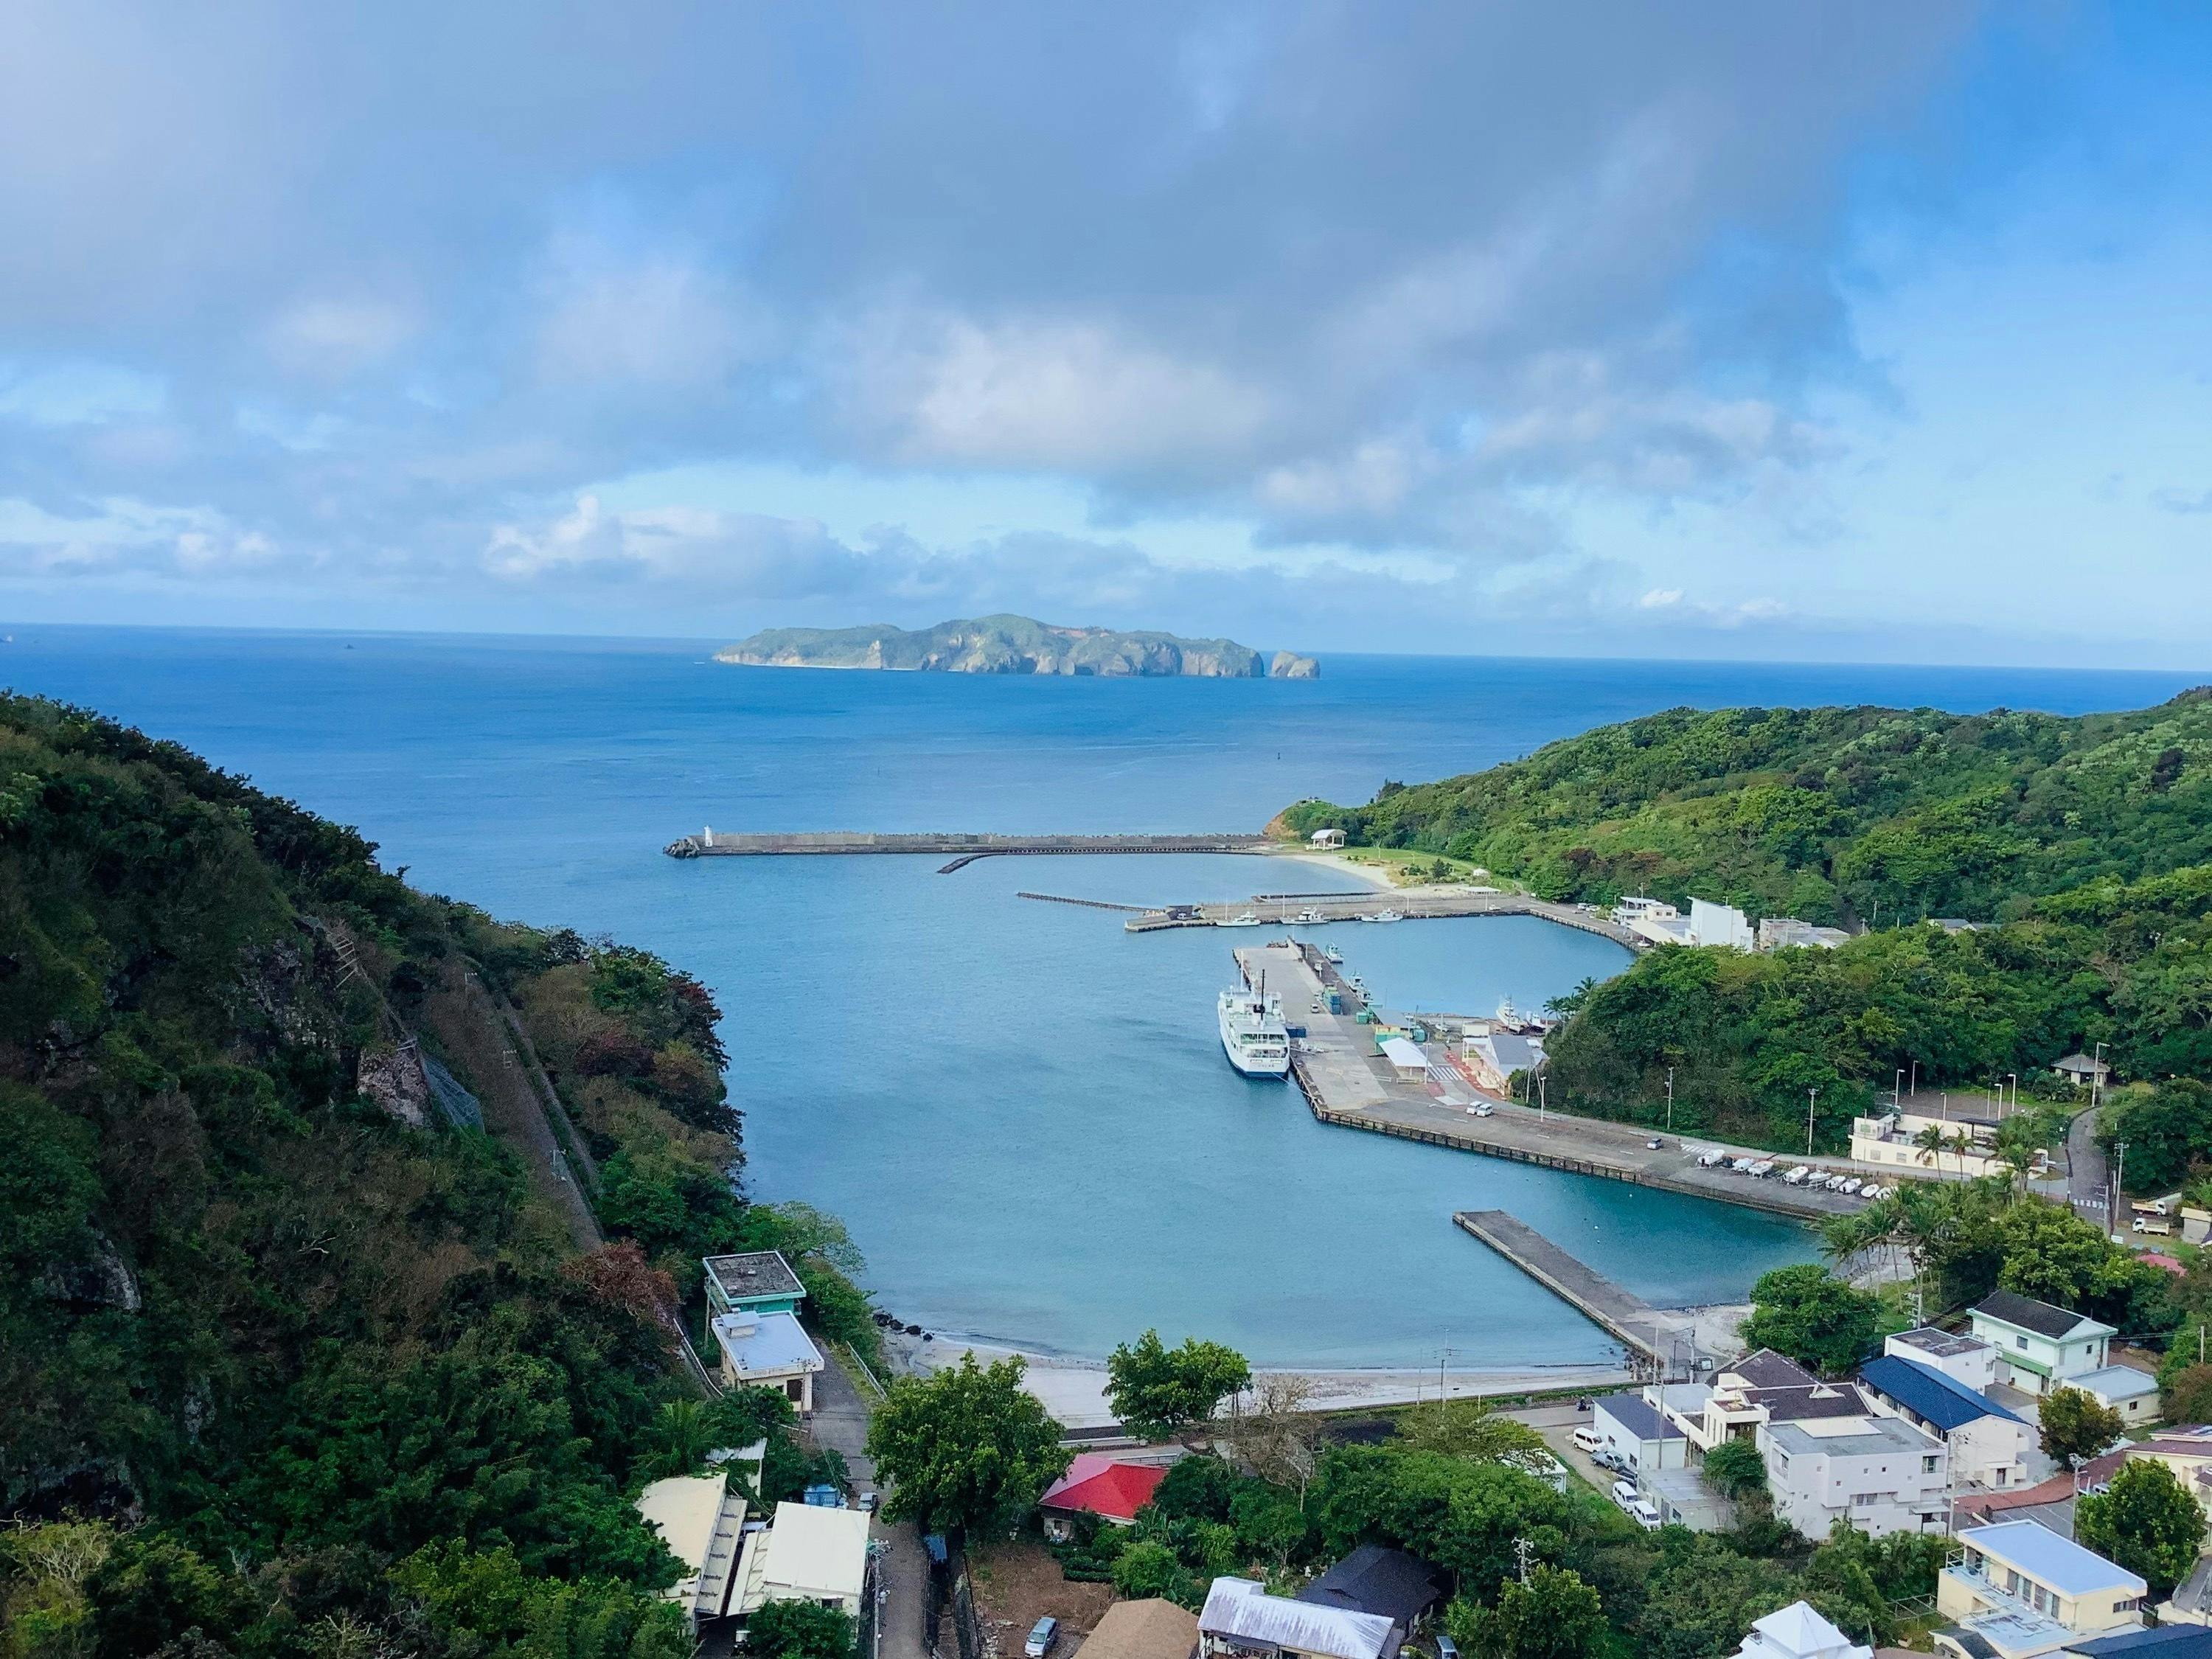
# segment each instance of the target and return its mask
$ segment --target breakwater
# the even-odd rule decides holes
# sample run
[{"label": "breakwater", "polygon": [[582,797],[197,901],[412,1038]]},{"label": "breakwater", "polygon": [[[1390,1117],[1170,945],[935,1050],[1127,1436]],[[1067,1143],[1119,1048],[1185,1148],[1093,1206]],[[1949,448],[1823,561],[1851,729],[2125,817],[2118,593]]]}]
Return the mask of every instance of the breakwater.
[{"label": "breakwater", "polygon": [[823,831],[776,833],[719,833],[708,828],[671,842],[662,850],[672,858],[868,855],[872,854],[959,855],[945,874],[981,856],[1085,854],[1252,854],[1275,845],[1263,835],[1224,834],[1130,835],[1013,835],[996,833]]}]

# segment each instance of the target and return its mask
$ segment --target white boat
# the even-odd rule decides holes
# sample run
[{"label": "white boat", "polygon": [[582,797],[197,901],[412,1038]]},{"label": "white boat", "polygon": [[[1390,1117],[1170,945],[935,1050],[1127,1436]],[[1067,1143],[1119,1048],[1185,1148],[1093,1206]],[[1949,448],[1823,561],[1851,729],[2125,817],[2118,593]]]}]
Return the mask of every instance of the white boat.
[{"label": "white boat", "polygon": [[1333,945],[1324,946],[1322,951],[1325,959],[1333,964],[1340,965],[1345,961],[1341,950]]},{"label": "white boat", "polygon": [[1256,927],[1264,925],[1255,914],[1248,911],[1231,918],[1223,920],[1217,926],[1227,927]]},{"label": "white boat", "polygon": [[1364,916],[1361,920],[1372,923],[1384,923],[1395,922],[1404,920],[1401,913],[1387,909]]},{"label": "white boat", "polygon": [[1228,1060],[1239,1073],[1248,1077],[1279,1078],[1288,1075],[1290,1054],[1288,1033],[1279,998],[1247,988],[1221,992],[1218,1004],[1219,1034]]},{"label": "white boat", "polygon": [[1303,925],[1313,925],[1322,922],[1323,919],[1320,912],[1310,907],[1300,911],[1295,920],[1297,923]]}]

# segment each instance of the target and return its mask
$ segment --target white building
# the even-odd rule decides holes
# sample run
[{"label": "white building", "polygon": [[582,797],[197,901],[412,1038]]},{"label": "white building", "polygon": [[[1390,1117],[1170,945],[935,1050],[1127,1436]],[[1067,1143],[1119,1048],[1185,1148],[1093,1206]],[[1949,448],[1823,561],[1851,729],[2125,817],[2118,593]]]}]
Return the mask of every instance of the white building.
[{"label": "white building", "polygon": [[[1887,1112],[1853,1120],[1850,1155],[1854,1162],[1902,1167],[1917,1176],[1957,1176],[1976,1178],[2011,1173],[2011,1166],[1997,1155],[1995,1135],[2002,1112],[1996,1102],[1985,1097],[1923,1091],[1902,1097]],[[1932,1130],[1936,1146],[1922,1145]]]},{"label": "white building", "polygon": [[1948,1455],[1942,1443],[1896,1417],[1870,1412],[1865,1416],[1824,1418],[1768,1425],[1758,1431],[1777,1516],[1809,1538],[1824,1538],[1838,1518],[1869,1535],[1948,1531]]},{"label": "white building", "polygon": [[2029,1659],[2064,1651],[2076,1638],[2142,1628],[2146,1581],[2032,1520],[1966,1529],[1957,1535],[1963,1558],[1939,1575],[1936,1609],[1954,1624],[1933,1633],[1937,1651],[1965,1659]]},{"label": "white building", "polygon": [[1641,1395],[1632,1392],[1599,1397],[1594,1403],[1591,1428],[1604,1442],[1604,1448],[1642,1476],[1662,1469],[1686,1467],[1688,1443],[1686,1435]]},{"label": "white building", "polygon": [[1387,1659],[1397,1650],[1400,1638],[1392,1620],[1384,1614],[1359,1612],[1269,1595],[1260,1583],[1226,1576],[1213,1580],[1199,1620],[1199,1654],[1208,1659]]},{"label": "white building", "polygon": [[2002,1491],[2032,1483],[2037,1443],[2036,1430],[2010,1409],[1948,1375],[1909,1357],[1892,1353],[1868,1362],[1860,1370],[1859,1381],[1876,1407],[1941,1440],[1948,1450],[1951,1472],[1957,1480]]},{"label": "white building", "polygon": [[811,1600],[858,1618],[866,1587],[869,1534],[868,1515],[854,1509],[819,1507],[786,1502],[778,1504],[769,1528],[747,1533],[735,1581],[738,1589],[729,1610],[744,1618],[769,1601]]},{"label": "white building", "polygon": [[1317,830],[1310,836],[1310,847],[1318,850],[1332,850],[1344,848],[1346,843],[1346,833],[1340,829],[1332,827]]},{"label": "white building", "polygon": [[1970,1311],[1972,1334],[1996,1349],[1998,1380],[2026,1393],[2040,1395],[2107,1366],[2113,1328],[2084,1316],[2009,1291],[1996,1291]]},{"label": "white building", "polygon": [[1873,1649],[1851,1643],[1844,1634],[1802,1599],[1756,1621],[1734,1659],[1872,1659]]},{"label": "white building", "polygon": [[684,1567],[684,1577],[661,1594],[681,1607],[688,1626],[695,1630],[701,1622],[722,1617],[729,1611],[730,1594],[739,1558],[747,1506],[744,1496],[730,1488],[726,1474],[674,1478],[652,1482],[641,1494],[635,1504],[642,1520],[659,1533],[666,1547]]},{"label": "white building", "polygon": [[784,1394],[803,1416],[814,1409],[813,1377],[823,1370],[824,1360],[793,1313],[756,1314],[748,1309],[712,1317],[709,1327],[720,1353],[720,1371],[729,1385],[769,1387]]},{"label": "white building", "polygon": [[1516,1072],[1533,1075],[1545,1062],[1542,1037],[1492,1030],[1468,1036],[1463,1041],[1462,1052],[1473,1078],[1480,1086],[1497,1093],[1506,1093]]},{"label": "white building", "polygon": [[2072,1376],[2066,1385],[2087,1392],[2102,1405],[2118,1413],[2125,1424],[2131,1425],[2154,1420],[2159,1416],[2159,1387],[2154,1375],[2122,1364],[2112,1364]]},{"label": "white building", "polygon": [[1893,1334],[1885,1340],[1884,1355],[1905,1358],[1938,1371],[1976,1392],[1984,1392],[1997,1382],[1996,1348],[1977,1337],[1947,1332],[1935,1327],[1923,1327]]},{"label": "white building", "polygon": [[1851,935],[1843,929],[1812,924],[1792,917],[1768,917],[1759,920],[1757,928],[1757,948],[1763,952],[1785,948],[1835,949],[1846,943]]},{"label": "white building", "polygon": [[1700,946],[1718,946],[1749,951],[1755,948],[1756,940],[1749,920],[1743,911],[1730,906],[1692,897],[1689,920],[1692,943]]},{"label": "white building", "polygon": [[1632,927],[1638,921],[1668,921],[1679,918],[1680,913],[1675,905],[1662,900],[1640,896],[1622,898],[1613,908],[1611,919],[1622,925]]}]

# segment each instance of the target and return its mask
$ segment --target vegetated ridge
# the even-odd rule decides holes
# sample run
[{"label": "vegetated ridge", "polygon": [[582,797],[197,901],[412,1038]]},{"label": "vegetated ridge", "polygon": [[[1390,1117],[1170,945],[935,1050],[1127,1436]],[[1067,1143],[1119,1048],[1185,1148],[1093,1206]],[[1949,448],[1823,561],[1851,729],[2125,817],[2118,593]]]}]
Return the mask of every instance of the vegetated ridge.
[{"label": "vegetated ridge", "polygon": [[[1901,1068],[1928,1084],[1984,1087],[2100,1042],[2129,1076],[2200,1078],[2212,1067],[2212,693],[2197,690],[2151,709],[2070,718],[2002,710],[1975,715],[1872,708],[1672,711],[1591,732],[1484,772],[1408,787],[1390,782],[1363,807],[1303,801],[1276,820],[1284,834],[1339,826],[1352,843],[1417,848],[1481,865],[1551,898],[1608,904],[1626,894],[1723,900],[1750,911],[1869,930],[1836,951],[1793,950],[1760,955],[1661,948],[1615,979],[1562,1000],[1570,1021],[1551,1042],[1551,1101],[1608,1115],[1650,1120],[1674,1066],[1677,1127],[1722,1129],[1803,1150],[1808,1091],[1817,1088],[1817,1141],[1832,1149]],[[1916,925],[1936,916],[1991,924],[1964,933]]]},{"label": "vegetated ridge", "polygon": [[1164,633],[1054,625],[1003,613],[978,619],[952,620],[926,629],[905,630],[886,623],[841,629],[778,629],[762,631],[716,653],[716,661],[743,665],[1023,675],[1313,678],[1320,672],[1315,659],[1281,651],[1269,656],[1226,639],[1190,640]]},{"label": "vegetated ridge", "polygon": [[[643,1480],[695,1471],[707,1449],[770,1435],[766,1498],[790,1496],[828,1470],[803,1450],[781,1398],[754,1389],[703,1401],[678,1364],[678,1321],[696,1316],[702,1252],[775,1246],[793,1258],[824,1334],[871,1345],[874,1332],[842,1229],[809,1211],[749,1205],[738,1191],[739,1115],[725,1097],[715,1004],[700,984],[641,951],[495,922],[477,909],[416,892],[376,865],[369,842],[134,731],[48,702],[0,697],[0,1488],[21,1528],[0,1533],[0,1650],[63,1654],[689,1654],[677,1610],[655,1595],[678,1568],[629,1502]],[[579,1138],[568,1159],[596,1219],[545,1158],[520,1156],[540,1057]],[[529,1053],[496,1008],[512,1000]]]}]

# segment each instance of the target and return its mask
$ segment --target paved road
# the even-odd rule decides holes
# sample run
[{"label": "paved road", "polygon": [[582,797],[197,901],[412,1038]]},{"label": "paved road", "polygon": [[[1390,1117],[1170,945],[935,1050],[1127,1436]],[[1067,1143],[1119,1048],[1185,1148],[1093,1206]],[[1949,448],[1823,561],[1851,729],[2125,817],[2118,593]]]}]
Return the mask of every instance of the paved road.
[{"label": "paved road", "polygon": [[2072,1207],[2087,1218],[2108,1226],[2110,1162],[2094,1139],[2099,1112],[2087,1109],[2072,1119],[2067,1139],[2068,1197]]},{"label": "paved road", "polygon": [[[928,1593],[927,1566],[919,1532],[912,1523],[889,1523],[878,1516],[871,1522],[871,1538],[882,1547],[878,1557],[879,1659],[930,1659],[923,1638]],[[835,1449],[844,1457],[854,1488],[862,1492],[878,1489],[874,1467],[865,1449],[872,1405],[834,1358],[816,1378],[816,1409],[808,1428],[817,1444]]]}]

